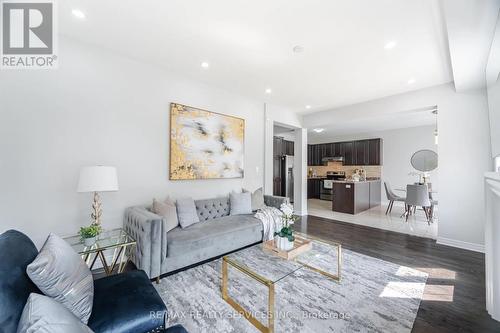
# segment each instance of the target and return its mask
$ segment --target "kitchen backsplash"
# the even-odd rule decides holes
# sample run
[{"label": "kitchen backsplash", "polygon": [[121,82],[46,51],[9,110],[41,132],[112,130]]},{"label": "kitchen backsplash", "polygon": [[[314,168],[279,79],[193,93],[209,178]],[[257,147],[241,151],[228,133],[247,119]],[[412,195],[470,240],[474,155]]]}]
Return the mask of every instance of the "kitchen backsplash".
[{"label": "kitchen backsplash", "polygon": [[342,165],[342,162],[329,162],[327,166],[308,166],[308,173],[311,168],[314,173],[318,176],[325,176],[328,171],[344,171],[347,177],[351,176],[354,172],[355,169],[360,169],[360,168],[364,169],[366,173],[366,177],[376,177],[381,178],[381,170],[382,166],[346,166]]}]

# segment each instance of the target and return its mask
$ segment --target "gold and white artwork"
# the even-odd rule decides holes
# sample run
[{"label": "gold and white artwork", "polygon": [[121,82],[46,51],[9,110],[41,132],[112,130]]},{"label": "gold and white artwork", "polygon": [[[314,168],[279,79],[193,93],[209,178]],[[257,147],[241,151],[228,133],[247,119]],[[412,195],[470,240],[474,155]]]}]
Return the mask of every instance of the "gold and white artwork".
[{"label": "gold and white artwork", "polygon": [[170,180],[202,179],[237,178],[242,178],[244,174],[244,135],[245,123],[244,119],[225,115],[178,104],[172,102],[170,110]]}]

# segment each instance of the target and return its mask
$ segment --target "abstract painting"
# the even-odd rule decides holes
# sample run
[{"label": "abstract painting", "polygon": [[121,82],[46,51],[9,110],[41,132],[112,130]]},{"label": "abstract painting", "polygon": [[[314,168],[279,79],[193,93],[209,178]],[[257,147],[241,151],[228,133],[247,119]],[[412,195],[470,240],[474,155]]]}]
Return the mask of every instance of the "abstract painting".
[{"label": "abstract painting", "polygon": [[171,102],[170,113],[170,180],[207,179],[234,178],[243,178],[244,172],[244,139],[245,123],[244,119],[208,111]]}]

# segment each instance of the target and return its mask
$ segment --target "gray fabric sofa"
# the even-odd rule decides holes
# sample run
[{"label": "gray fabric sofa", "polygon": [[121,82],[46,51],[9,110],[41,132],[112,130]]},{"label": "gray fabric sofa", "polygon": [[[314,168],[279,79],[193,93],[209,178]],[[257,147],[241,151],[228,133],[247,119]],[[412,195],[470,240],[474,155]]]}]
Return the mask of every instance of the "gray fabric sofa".
[{"label": "gray fabric sofa", "polygon": [[[196,210],[201,222],[195,224],[183,229],[179,226],[168,232],[165,232],[165,218],[151,212],[150,207],[136,206],[127,208],[124,217],[124,228],[137,242],[137,247],[127,255],[138,268],[145,271],[149,278],[156,278],[164,274],[207,260],[261,241],[263,237],[263,230],[261,222],[251,214],[230,216],[230,204],[228,196],[211,199],[195,201]],[[279,208],[282,203],[287,202],[289,198],[265,195],[265,205]]]}]

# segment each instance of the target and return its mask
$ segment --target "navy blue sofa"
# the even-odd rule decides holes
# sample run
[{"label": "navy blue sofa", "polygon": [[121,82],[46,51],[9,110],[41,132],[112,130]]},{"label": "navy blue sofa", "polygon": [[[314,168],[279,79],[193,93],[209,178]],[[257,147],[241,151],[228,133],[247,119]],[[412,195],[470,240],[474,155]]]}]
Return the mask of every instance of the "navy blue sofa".
[{"label": "navy blue sofa", "polygon": [[[95,280],[93,310],[88,325],[95,333],[111,332],[116,333],[139,333],[154,332],[187,333],[183,327],[179,325],[164,329],[166,307],[150,281],[144,271],[136,270]],[[14,230],[10,230],[0,235],[0,333],[15,333],[25,304],[30,293],[41,293],[26,274],[26,268],[37,256],[38,252],[32,241],[24,234]]]}]

